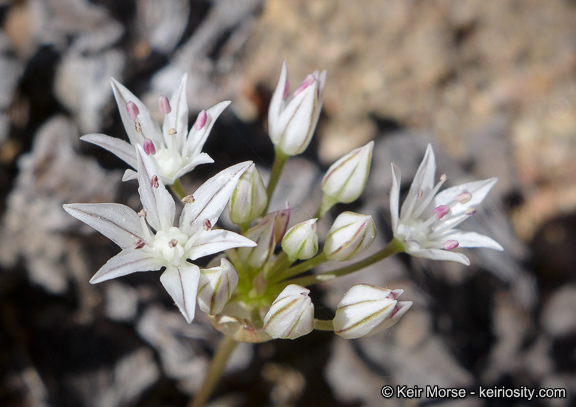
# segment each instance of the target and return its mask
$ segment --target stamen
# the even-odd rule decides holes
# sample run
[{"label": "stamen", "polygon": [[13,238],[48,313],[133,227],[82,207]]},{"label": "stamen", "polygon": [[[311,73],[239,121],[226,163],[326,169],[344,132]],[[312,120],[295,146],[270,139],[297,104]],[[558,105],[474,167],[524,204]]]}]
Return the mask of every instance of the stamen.
[{"label": "stamen", "polygon": [[203,226],[204,230],[208,231],[209,230],[212,228],[212,224],[211,224],[210,220],[206,219],[203,222]]},{"label": "stamen", "polygon": [[142,209],[138,212],[138,216],[145,218],[147,215],[146,211],[143,209]]},{"label": "stamen", "polygon": [[420,199],[422,197],[423,193],[422,189],[420,187],[417,192],[417,198]]},{"label": "stamen", "polygon": [[474,215],[476,213],[476,209],[474,208],[468,208],[470,209],[466,210],[465,214],[469,216]]},{"label": "stamen", "polygon": [[173,239],[171,240],[170,240],[168,244],[170,248],[173,248],[177,246],[178,245],[178,241],[179,240]]},{"label": "stamen", "polygon": [[156,154],[156,151],[155,146],[152,140],[150,139],[146,139],[144,142],[143,148],[145,153],[148,155],[152,155]]},{"label": "stamen", "polygon": [[428,206],[438,191],[447,180],[447,177],[444,173],[440,178],[440,180],[434,187],[431,191],[427,193],[426,197],[424,197],[423,201],[419,202],[419,206],[415,209],[414,214],[410,217],[417,218],[422,215],[424,211]]},{"label": "stamen", "polygon": [[188,195],[183,198],[182,199],[181,201],[186,204],[191,204],[195,202],[195,199],[193,195]]},{"label": "stamen", "polygon": [[136,120],[138,115],[139,115],[139,110],[135,103],[131,101],[129,101],[126,105],[126,106],[129,116],[132,120]]},{"label": "stamen", "polygon": [[138,133],[142,133],[142,128],[140,122],[137,120],[135,120],[135,129]]},{"label": "stamen", "polygon": [[462,204],[469,202],[471,200],[472,196],[469,192],[464,192],[456,196],[456,201]]},{"label": "stamen", "polygon": [[194,125],[194,128],[197,130],[201,130],[205,125],[207,121],[207,114],[205,110],[202,110],[199,114],[196,121]]},{"label": "stamen", "polygon": [[169,114],[171,112],[171,108],[170,103],[167,97],[165,96],[160,96],[159,99],[159,112],[165,115]]},{"label": "stamen", "polygon": [[448,251],[452,250],[458,247],[459,246],[459,242],[455,240],[449,240],[443,243],[443,248]]},{"label": "stamen", "polygon": [[150,180],[150,186],[154,188],[159,188],[158,176],[154,174]]},{"label": "stamen", "polygon": [[172,135],[177,134],[177,132],[175,128],[170,128],[168,131],[168,135]]},{"label": "stamen", "polygon": [[138,239],[134,244],[134,248],[137,249],[141,249],[145,246],[145,242],[140,239]]},{"label": "stamen", "polygon": [[441,205],[437,207],[433,209],[433,211],[436,216],[437,221],[438,220],[442,219],[445,215],[449,213],[450,209],[451,208],[447,205]]}]

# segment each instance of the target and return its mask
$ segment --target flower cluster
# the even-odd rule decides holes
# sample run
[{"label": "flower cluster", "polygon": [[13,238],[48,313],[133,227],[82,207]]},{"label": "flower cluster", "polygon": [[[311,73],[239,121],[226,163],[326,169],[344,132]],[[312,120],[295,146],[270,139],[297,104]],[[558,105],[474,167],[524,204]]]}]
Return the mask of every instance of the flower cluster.
[{"label": "flower cluster", "polygon": [[[182,79],[171,98],[159,97],[158,111],[164,116],[163,126],[159,125],[141,101],[117,81],[112,80],[112,87],[130,143],[102,134],[85,135],[82,139],[111,151],[133,168],[126,170],[124,180],[137,179],[142,208],[139,212],[120,204],[68,204],[63,207],[68,213],[97,230],[117,244],[122,250],[99,269],[90,282],[97,283],[141,271],[163,270],[159,280],[189,323],[194,319],[196,305],[209,316],[214,327],[236,341],[259,342],[276,338],[295,339],[316,329],[332,331],[343,338],[350,339],[376,334],[394,325],[413,303],[398,299],[404,290],[383,288],[367,284],[354,285],[339,302],[332,320],[316,320],[309,286],[355,272],[400,251],[419,257],[470,264],[468,258],[453,249],[467,247],[486,247],[502,251],[501,246],[489,237],[456,229],[461,222],[472,216],[497,179],[473,182],[439,191],[448,178],[444,175],[435,183],[435,160],[432,146],[428,147],[405,200],[400,209],[401,170],[392,163],[393,182],[391,201],[393,239],[386,247],[369,256],[359,260],[375,240],[377,233],[375,222],[370,215],[351,212],[331,213],[337,203],[352,203],[362,195],[369,175],[374,143],[369,143],[350,152],[330,166],[319,185],[324,195],[315,216],[295,225],[290,224],[291,207],[267,211],[287,158],[304,152],[309,144],[319,119],[327,71],[313,73],[289,96],[288,67],[284,64],[269,107],[268,129],[276,154],[271,176],[267,186],[252,161],[236,164],[218,173],[188,196],[183,190],[180,178],[200,164],[211,163],[212,159],[201,150],[215,121],[230,102],[223,102],[199,114],[192,128],[188,131],[188,109],[185,95],[186,77]],[[239,233],[214,227],[228,203],[231,220],[239,227]],[[318,274],[305,273],[326,262],[344,262],[355,262]],[[204,269],[194,263],[198,258],[225,252]],[[318,222],[327,222],[333,214],[334,219],[325,237],[318,236]],[[176,202],[166,186],[182,201],[183,208],[176,224]]]}]

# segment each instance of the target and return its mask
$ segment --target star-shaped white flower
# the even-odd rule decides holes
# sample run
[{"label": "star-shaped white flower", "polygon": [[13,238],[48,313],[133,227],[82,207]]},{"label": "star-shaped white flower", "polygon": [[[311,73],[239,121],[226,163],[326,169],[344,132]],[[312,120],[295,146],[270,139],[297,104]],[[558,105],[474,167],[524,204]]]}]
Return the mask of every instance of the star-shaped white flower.
[{"label": "star-shaped white flower", "polygon": [[[215,121],[223,111],[231,103],[228,101],[222,102],[205,111],[201,111],[195,123],[188,132],[188,106],[186,96],[186,74],[181,80],[177,89],[169,100],[163,96],[159,98],[159,110],[164,116],[162,129],[147,108],[135,95],[113,78],[111,84],[121,117],[129,139],[130,143],[120,139],[102,134],[92,134],[84,135],[81,139],[99,146],[113,153],[136,170],[136,161],[135,145],[141,145],[147,153],[151,155],[154,162],[164,183],[169,186],[185,174],[191,171],[198,165],[213,162],[212,158],[207,154],[201,151]],[[129,169],[124,176],[123,181],[137,178],[136,172]]]},{"label": "star-shaped white flower", "polygon": [[404,251],[416,257],[422,257],[437,260],[449,260],[469,265],[470,261],[466,255],[451,251],[457,247],[483,247],[498,250],[503,250],[500,244],[489,237],[473,232],[465,232],[454,228],[476,212],[476,207],[482,202],[496,182],[498,178],[492,178],[481,181],[472,182],[449,188],[439,193],[438,192],[447,179],[446,175],[442,175],[436,185],[434,180],[436,168],[434,153],[432,147],[428,145],[424,158],[416,174],[406,198],[399,213],[399,201],[401,178],[401,171],[396,165],[392,163],[393,183],[391,194],[391,212],[394,237],[404,245]]},{"label": "star-shaped white flower", "polygon": [[97,230],[120,246],[122,251],[107,262],[93,277],[89,282],[97,283],[136,272],[157,270],[166,267],[160,278],[161,282],[173,299],[189,324],[194,317],[198,284],[200,277],[200,269],[194,264],[188,261],[236,247],[251,247],[256,245],[253,241],[233,232],[220,229],[212,229],[226,205],[242,173],[252,164],[248,162],[241,163],[224,170],[204,183],[193,195],[185,198],[186,203],[181,214],[178,226],[174,226],[175,210],[175,202],[163,183],[151,157],[138,145],[136,150],[139,190],[143,210],[137,213],[127,206],[112,203],[90,204],[68,204],[63,207],[68,213]]}]

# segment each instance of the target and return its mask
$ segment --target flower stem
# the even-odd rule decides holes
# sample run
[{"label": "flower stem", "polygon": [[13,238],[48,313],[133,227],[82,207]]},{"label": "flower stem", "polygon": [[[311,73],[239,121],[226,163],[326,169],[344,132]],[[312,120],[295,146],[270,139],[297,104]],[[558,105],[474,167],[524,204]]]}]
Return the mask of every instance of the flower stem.
[{"label": "flower stem", "polygon": [[187,195],[184,189],[180,180],[181,179],[177,179],[170,187],[171,191],[181,200]]},{"label": "flower stem", "polygon": [[[338,277],[341,277],[362,269],[380,261],[396,253],[403,251],[404,247],[402,243],[396,239],[393,239],[385,248],[378,252],[361,261],[338,269],[323,273],[298,278],[287,281],[283,279],[282,284],[297,284],[303,286],[309,286],[321,282],[329,281]],[[287,270],[289,271],[299,266],[297,266]]]},{"label": "flower stem", "polygon": [[204,382],[199,392],[195,396],[194,400],[189,405],[189,407],[202,407],[210,397],[218,382],[229,358],[232,352],[236,347],[238,343],[229,336],[225,336],[220,342],[210,365]]},{"label": "flower stem", "polygon": [[289,278],[295,276],[311,269],[321,264],[326,261],[326,257],[323,251],[322,253],[313,258],[303,262],[295,266],[291,267],[284,271],[273,278],[274,281],[284,281]]},{"label": "flower stem", "polygon": [[324,331],[334,331],[333,322],[332,320],[322,320],[314,319],[314,329]]},{"label": "flower stem", "polygon": [[270,180],[267,188],[267,192],[268,202],[265,212],[266,213],[275,189],[282,173],[283,168],[289,156],[285,154],[279,149],[275,149],[275,157],[272,169]]}]

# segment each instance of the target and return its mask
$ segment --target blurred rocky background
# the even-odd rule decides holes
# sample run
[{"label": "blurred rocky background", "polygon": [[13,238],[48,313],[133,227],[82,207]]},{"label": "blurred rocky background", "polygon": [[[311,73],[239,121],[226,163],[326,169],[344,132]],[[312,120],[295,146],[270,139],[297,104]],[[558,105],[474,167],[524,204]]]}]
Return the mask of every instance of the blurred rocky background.
[{"label": "blurred rocky background", "polygon": [[[389,218],[390,161],[398,164],[409,182],[429,142],[434,144],[440,171],[448,174],[451,183],[497,176],[500,180],[478,215],[466,227],[491,235],[505,247],[506,252],[469,251],[472,267],[416,260],[401,255],[314,291],[318,318],[330,318],[344,291],[357,282],[405,289],[403,297],[416,303],[399,324],[386,333],[349,342],[325,333],[314,333],[298,340],[239,346],[213,398],[211,406],[571,406],[576,396],[576,39],[576,2],[569,0],[357,0],[0,0],[0,405],[8,407],[58,407],[185,406],[199,386],[220,335],[201,317],[188,326],[159,284],[157,273],[139,273],[92,287],[88,278],[118,249],[112,243],[65,214],[60,205],[71,202],[121,202],[138,209],[136,185],[120,183],[123,164],[108,152],[79,142],[79,135],[96,132],[125,137],[108,81],[114,76],[154,109],[158,95],[170,95],[181,74],[188,73],[188,101],[193,114],[227,98],[234,102],[219,120],[205,149],[217,162],[200,168],[184,180],[189,189],[222,167],[250,158],[266,173],[272,161],[272,149],[265,132],[266,108],[283,60],[288,62],[292,89],[312,70],[329,70],[323,112],[315,140],[307,153],[289,162],[277,198],[278,205],[290,196],[294,224],[313,213],[320,197],[310,193],[329,164],[348,151],[372,139],[376,141],[371,180],[361,201],[337,208],[369,213],[377,219],[380,235],[372,250],[380,249],[390,237]],[[453,387],[566,388],[566,399],[383,400],[379,390],[385,384]]]}]

